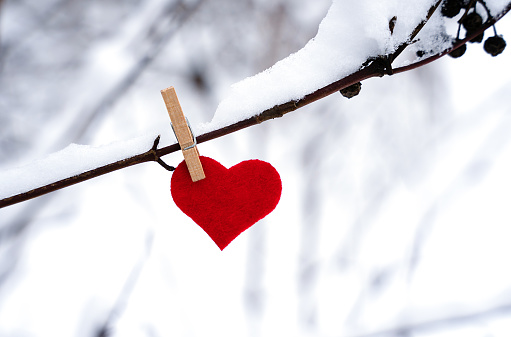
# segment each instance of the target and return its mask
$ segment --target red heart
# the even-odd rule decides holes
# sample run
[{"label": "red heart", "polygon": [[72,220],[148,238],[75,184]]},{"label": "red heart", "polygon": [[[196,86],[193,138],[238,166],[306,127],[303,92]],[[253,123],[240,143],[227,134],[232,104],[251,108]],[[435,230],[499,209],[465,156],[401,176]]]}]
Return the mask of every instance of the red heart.
[{"label": "red heart", "polygon": [[184,161],[180,163],[174,172],[171,181],[171,194],[177,206],[200,226],[213,240],[218,246],[222,250],[241,233],[271,212],[277,205],[281,196],[282,186],[279,174],[271,164],[258,160],[250,160],[244,161],[228,169],[213,159],[201,156],[201,162],[207,178],[193,183]]}]

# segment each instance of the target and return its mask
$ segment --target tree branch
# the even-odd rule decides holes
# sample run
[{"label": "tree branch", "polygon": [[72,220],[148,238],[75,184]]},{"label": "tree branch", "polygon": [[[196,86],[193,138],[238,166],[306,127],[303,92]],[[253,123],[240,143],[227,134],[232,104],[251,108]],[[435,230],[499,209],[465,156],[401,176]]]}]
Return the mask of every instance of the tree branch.
[{"label": "tree branch", "polygon": [[430,63],[442,57],[465,44],[492,26],[511,10],[511,1],[505,8],[505,9],[496,16],[488,19],[481,28],[467,35],[465,38],[454,43],[452,47],[422,60],[403,67],[395,68],[393,73],[399,73],[409,71],[425,65]]},{"label": "tree branch", "polygon": [[417,35],[422,29],[429,20],[434,13],[442,2],[442,0],[439,0],[430,8],[427,14],[425,19],[418,25],[410,35],[410,36],[407,41],[400,45],[393,54],[389,56],[389,58],[390,62],[394,61],[413,41]]},{"label": "tree branch", "polygon": [[[296,110],[358,82],[374,77],[381,77],[387,74],[396,74],[411,70],[427,64],[436,60],[464,44],[487,29],[509,12],[511,8],[511,1],[503,11],[496,16],[487,20],[484,25],[464,39],[457,42],[450,48],[412,64],[390,70],[386,67],[407,47],[413,43],[413,39],[420,31],[438,7],[441,1],[438,0],[427,13],[426,17],[414,30],[406,43],[398,47],[392,55],[383,55],[371,59],[363,64],[369,64],[352,74],[345,77],[295,101],[291,101],[275,106],[247,119],[207,133],[197,136],[197,143],[202,143],[272,119],[281,117],[288,113]],[[134,165],[151,161],[157,161],[162,156],[175,152],[180,149],[178,143],[158,149],[154,146],[147,152],[103,166],[94,169],[41,187],[0,200],[0,208],[8,206],[28,200],[102,175]],[[155,145],[158,144],[159,139],[155,139]]]}]

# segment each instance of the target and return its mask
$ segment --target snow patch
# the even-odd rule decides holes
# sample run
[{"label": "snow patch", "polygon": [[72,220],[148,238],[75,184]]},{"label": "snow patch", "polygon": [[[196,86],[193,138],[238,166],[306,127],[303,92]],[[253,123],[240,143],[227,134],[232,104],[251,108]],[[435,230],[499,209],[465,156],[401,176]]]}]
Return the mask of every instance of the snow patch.
[{"label": "snow patch", "polygon": [[[317,35],[300,50],[277,63],[268,69],[233,85],[227,97],[221,101],[211,122],[199,126],[199,132],[204,133],[251,117],[277,105],[294,100],[298,100],[320,88],[338,80],[358,70],[368,58],[393,52],[397,47],[408,39],[411,32],[424,19],[427,12],[436,1],[432,0],[405,1],[401,0],[390,0],[383,2],[368,0],[334,0],[326,16],[320,24]],[[395,15],[397,19],[393,34],[389,31],[389,22]]]},{"label": "snow patch", "polygon": [[0,198],[6,198],[18,194],[65,179],[102,166],[146,152],[151,148],[157,135],[148,135],[125,141],[121,141],[101,146],[94,146],[71,144],[62,150],[47,156],[47,157],[23,166],[16,168],[0,171]]},{"label": "snow patch", "polygon": [[509,5],[509,1],[507,0],[490,0],[492,1],[487,1],[485,2],[491,13],[494,16],[501,12]]}]

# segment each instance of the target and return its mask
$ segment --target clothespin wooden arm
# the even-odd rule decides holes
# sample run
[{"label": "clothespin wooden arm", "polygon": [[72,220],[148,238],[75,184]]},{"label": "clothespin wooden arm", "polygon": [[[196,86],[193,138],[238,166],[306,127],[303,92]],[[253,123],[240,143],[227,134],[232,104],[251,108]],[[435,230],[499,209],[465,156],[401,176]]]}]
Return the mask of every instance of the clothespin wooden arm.
[{"label": "clothespin wooden arm", "polygon": [[184,158],[192,180],[194,182],[204,179],[205,175],[200,161],[199,154],[192,132],[185,117],[181,107],[174,88],[170,87],[161,91],[174,131],[183,153]]}]

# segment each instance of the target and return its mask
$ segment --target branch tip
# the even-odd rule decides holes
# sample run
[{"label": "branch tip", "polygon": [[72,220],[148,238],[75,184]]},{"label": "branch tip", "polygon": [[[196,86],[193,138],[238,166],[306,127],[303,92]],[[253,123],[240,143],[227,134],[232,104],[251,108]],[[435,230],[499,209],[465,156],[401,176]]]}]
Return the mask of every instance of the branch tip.
[{"label": "branch tip", "polygon": [[158,144],[159,146],[160,136],[160,135],[158,135],[154,141],[153,145],[151,149],[151,150],[156,151],[157,149]]}]

